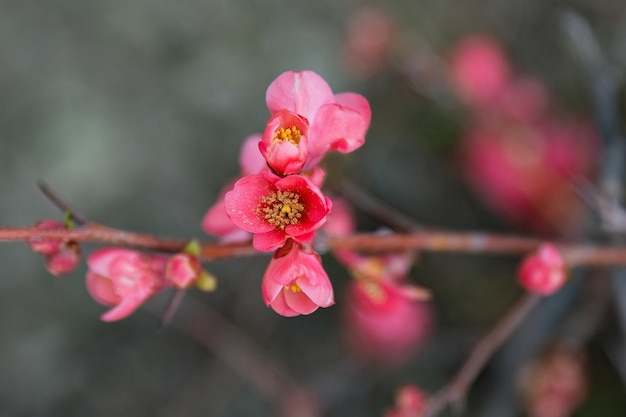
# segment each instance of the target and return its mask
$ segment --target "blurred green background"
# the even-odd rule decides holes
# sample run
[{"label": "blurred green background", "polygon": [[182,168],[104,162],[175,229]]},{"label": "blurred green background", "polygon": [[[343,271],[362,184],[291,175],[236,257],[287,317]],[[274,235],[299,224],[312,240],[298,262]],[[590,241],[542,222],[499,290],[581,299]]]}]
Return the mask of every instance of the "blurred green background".
[{"label": "blurred green background", "polygon": [[[207,0],[160,1],[150,0],[0,0],[0,193],[0,224],[25,227],[43,218],[60,216],[36,188],[36,181],[45,180],[82,215],[115,227],[181,238],[204,237],[199,222],[226,182],[238,174],[237,149],[248,134],[261,131],[268,116],[264,101],[265,88],[281,71],[310,68],[323,76],[335,91],[357,91],[370,99],[374,117],[365,147],[351,155],[331,158],[329,184],[345,175],[377,198],[424,223],[453,229],[509,230],[466,189],[454,166],[456,145],[463,123],[453,104],[448,107],[413,88],[401,70],[424,54],[441,54],[465,33],[486,32],[501,40],[518,68],[546,80],[561,108],[583,114],[592,112],[585,74],[565,46],[558,23],[563,10],[575,10],[588,19],[616,65],[626,65],[626,9],[622,1],[465,1],[435,0],[378,2]],[[97,319],[104,308],[91,300],[83,285],[84,266],[61,280],[46,274],[42,259],[20,244],[5,243],[0,252],[0,416],[273,416],[277,411],[251,385],[209,351],[175,330],[157,333],[158,319],[143,311],[121,322],[106,325]],[[414,361],[400,368],[381,369],[360,366],[340,343],[339,305],[308,317],[284,319],[263,306],[259,281],[269,258],[217,262],[207,267],[220,278],[220,290],[212,295],[190,295],[224,314],[299,381],[317,391],[327,416],[379,416],[392,404],[394,388],[409,381],[433,391],[447,381],[478,336],[491,325],[520,292],[512,278],[517,259],[426,254],[413,273],[418,282],[435,290],[439,327],[434,337]],[[346,64],[346,38],[351,18],[368,5],[382,9],[395,21],[398,41],[389,66],[368,77]],[[601,346],[595,348],[591,396],[579,416],[625,416],[625,391]],[[514,405],[489,412],[489,384],[481,380],[470,400],[472,415],[522,416]],[[328,257],[327,264],[340,302],[346,278],[344,271]],[[152,311],[167,300],[165,294],[152,303]],[[498,377],[515,384],[514,373]]]}]

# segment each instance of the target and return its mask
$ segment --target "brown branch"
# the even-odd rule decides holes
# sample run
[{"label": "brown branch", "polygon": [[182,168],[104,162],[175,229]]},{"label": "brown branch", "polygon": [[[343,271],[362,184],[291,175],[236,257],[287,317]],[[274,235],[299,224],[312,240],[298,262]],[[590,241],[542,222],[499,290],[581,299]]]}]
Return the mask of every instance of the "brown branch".
[{"label": "brown branch", "polygon": [[[435,252],[450,252],[484,254],[502,254],[521,255],[532,251],[545,241],[536,238],[469,232],[416,231],[408,234],[356,234],[349,236],[327,236],[321,243],[324,248],[329,250],[348,249],[375,252],[386,252],[410,250],[417,250]],[[82,226],[67,230],[43,230],[32,228],[0,228],[0,241],[58,240],[101,243],[110,245],[132,247],[171,253],[180,252],[189,240],[170,239],[111,228],[98,223],[90,222]],[[563,244],[560,248],[569,266],[591,265],[598,266],[626,266],[626,246],[606,247],[581,244]],[[201,245],[201,257],[205,260],[211,260],[259,254],[249,242],[243,243],[205,243]]]},{"label": "brown branch", "polygon": [[511,308],[496,324],[476,345],[462,367],[457,373],[451,382],[430,398],[424,417],[433,417],[440,413],[449,405],[462,406],[469,388],[484,366],[494,353],[520,325],[539,300],[540,296],[527,293],[520,298]]}]

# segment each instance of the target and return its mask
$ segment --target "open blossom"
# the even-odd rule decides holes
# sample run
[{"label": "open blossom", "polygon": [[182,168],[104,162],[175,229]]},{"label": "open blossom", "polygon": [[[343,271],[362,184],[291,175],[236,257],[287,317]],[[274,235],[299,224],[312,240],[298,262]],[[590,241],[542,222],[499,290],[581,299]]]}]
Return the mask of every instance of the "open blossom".
[{"label": "open blossom", "polygon": [[226,193],[225,198],[226,211],[233,222],[242,229],[254,234],[253,245],[256,249],[263,251],[271,251],[283,245],[289,237],[299,242],[304,242],[313,238],[316,230],[324,223],[331,207],[331,201],[324,196],[317,186],[304,175],[292,175],[282,178],[267,172],[263,172],[259,174],[245,176],[236,182],[232,190]]},{"label": "open blossom", "polygon": [[334,299],[332,286],[317,253],[303,249],[300,245],[290,240],[284,247],[278,250],[269,265],[264,275],[262,285],[262,292],[265,303],[278,313],[286,317],[312,313],[320,307],[328,307],[334,304]]},{"label": "open blossom", "polygon": [[362,145],[371,119],[371,110],[367,99],[357,93],[343,93],[334,95],[327,83],[314,71],[288,71],[278,76],[269,86],[266,93],[266,102],[271,115],[258,147],[271,168],[280,175],[292,174],[314,167],[328,151],[334,150],[345,153],[353,151]]},{"label": "open blossom", "polygon": [[135,311],[148,299],[167,285],[164,276],[167,257],[156,255],[147,255],[131,250],[116,248],[105,248],[92,253],[87,260],[89,269],[87,275],[87,290],[97,302],[114,307],[100,317],[104,321],[116,321],[127,317]]}]

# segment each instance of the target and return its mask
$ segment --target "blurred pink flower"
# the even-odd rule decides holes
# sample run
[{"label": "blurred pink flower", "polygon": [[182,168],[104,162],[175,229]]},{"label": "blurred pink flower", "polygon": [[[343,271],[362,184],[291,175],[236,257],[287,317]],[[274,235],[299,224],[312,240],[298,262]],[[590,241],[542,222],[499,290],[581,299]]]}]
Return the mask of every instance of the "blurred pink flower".
[{"label": "blurred pink flower", "polygon": [[130,250],[118,248],[105,248],[92,253],[87,260],[89,269],[87,273],[87,289],[91,296],[99,303],[114,307],[100,317],[104,321],[116,321],[127,317],[135,311],[148,299],[167,285],[164,274],[167,257],[158,255],[148,255]]},{"label": "blurred pink flower", "polygon": [[576,177],[586,178],[591,174],[597,157],[599,140],[591,128],[583,122],[548,120],[531,124],[503,124],[495,126],[476,126],[464,139],[461,150],[463,176],[491,208],[506,218],[532,230],[550,234],[557,232],[567,233],[581,223],[577,220],[582,213],[582,206],[569,183]]},{"label": "blurred pink flower", "polygon": [[259,146],[260,151],[266,159],[269,166],[279,175],[296,174],[302,169],[307,170],[318,164],[326,152],[333,150],[345,153],[351,152],[363,145],[371,117],[371,110],[367,99],[357,93],[343,93],[334,95],[327,83],[319,75],[312,71],[288,71],[278,76],[269,86],[266,93],[266,102],[271,115]]},{"label": "blurred pink flower", "polygon": [[525,258],[518,271],[518,280],[522,286],[531,292],[543,295],[550,295],[557,291],[563,286],[567,279],[566,268],[565,262],[561,253],[555,245],[547,243],[541,245],[536,251]]},{"label": "blurred pink flower", "polygon": [[289,237],[299,242],[304,242],[313,238],[317,229],[322,226],[331,207],[331,202],[306,176],[298,175],[292,175],[282,178],[267,172],[263,172],[256,175],[247,175],[236,182],[232,190],[226,193],[225,198],[226,211],[233,222],[242,229],[254,234],[253,245],[256,249],[263,251],[270,251],[282,246]]},{"label": "blurred pink flower", "polygon": [[304,314],[309,314],[321,307],[328,307],[334,304],[333,289],[330,281],[322,265],[318,254],[312,251],[305,250],[298,244],[289,239],[284,247],[280,248],[272,259],[264,275],[262,285],[262,292],[265,303],[280,315],[289,317]]},{"label": "blurred pink flower", "polygon": [[425,294],[423,290],[409,285],[403,285],[390,280],[378,279],[357,279],[350,284],[348,288],[344,313],[345,334],[352,349],[361,357],[381,362],[398,364],[404,362],[417,353],[421,343],[427,338],[432,326],[432,317],[431,306],[424,301]]},{"label": "blurred pink flower", "polygon": [[481,35],[473,35],[467,37],[458,44],[452,52],[450,58],[449,75],[451,79],[452,85],[459,97],[469,105],[491,107],[507,87],[510,80],[510,69],[508,61],[498,42],[489,37]]}]

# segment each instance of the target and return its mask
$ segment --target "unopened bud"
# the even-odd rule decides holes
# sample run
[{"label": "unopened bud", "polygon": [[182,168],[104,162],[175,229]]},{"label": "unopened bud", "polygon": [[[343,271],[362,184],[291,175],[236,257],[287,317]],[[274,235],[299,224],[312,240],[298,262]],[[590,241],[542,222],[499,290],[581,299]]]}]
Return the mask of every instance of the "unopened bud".
[{"label": "unopened bud", "polygon": [[543,295],[548,295],[552,294],[561,288],[566,281],[566,271],[565,262],[561,253],[555,245],[551,244],[543,244],[532,254],[527,257],[522,263],[518,272],[518,279],[521,285],[529,291],[535,293]]}]

